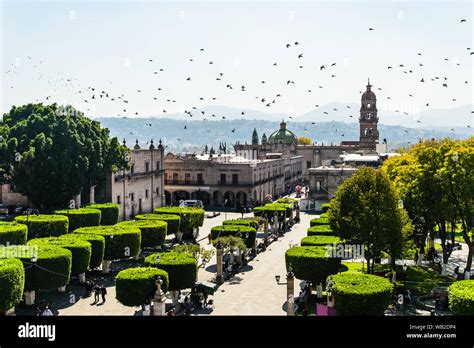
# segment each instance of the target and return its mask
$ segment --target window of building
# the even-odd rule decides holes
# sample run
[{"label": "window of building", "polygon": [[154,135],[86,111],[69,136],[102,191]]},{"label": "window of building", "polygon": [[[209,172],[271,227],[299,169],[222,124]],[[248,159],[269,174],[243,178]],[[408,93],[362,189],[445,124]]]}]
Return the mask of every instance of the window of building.
[{"label": "window of building", "polygon": [[234,184],[238,184],[238,174],[232,174],[232,183]]},{"label": "window of building", "polygon": [[178,180],[178,173],[173,173],[173,182],[177,182]]},{"label": "window of building", "polygon": [[311,168],[312,167],[311,162],[312,161],[307,161],[306,166],[308,167],[306,168]]},{"label": "window of building", "polygon": [[158,186],[156,189],[156,193],[159,197],[160,193],[160,190]]},{"label": "window of building", "polygon": [[132,175],[134,172],[134,164],[132,164],[131,167],[130,171]]},{"label": "window of building", "polygon": [[145,191],[145,198],[148,198],[149,194],[149,190],[147,188]]},{"label": "window of building", "polygon": [[316,191],[321,191],[321,183],[322,182],[318,181],[316,183]]},{"label": "window of building", "polygon": [[225,184],[226,182],[226,174],[221,174],[220,176],[220,180],[221,184]]},{"label": "window of building", "polygon": [[149,172],[150,169],[149,166],[150,163],[149,162],[145,162],[145,172]]},{"label": "window of building", "polygon": [[160,169],[160,161],[157,161],[156,164],[156,171],[159,171]]},{"label": "window of building", "polygon": [[117,204],[121,204],[121,196],[119,195],[117,195]]},{"label": "window of building", "polygon": [[134,193],[130,193],[130,198],[133,203],[134,200]]},{"label": "window of building", "polygon": [[198,185],[199,184],[203,184],[203,175],[202,173],[198,173],[197,176]]},{"label": "window of building", "polygon": [[188,183],[189,184],[191,180],[191,174],[189,173],[185,173],[185,183]]}]

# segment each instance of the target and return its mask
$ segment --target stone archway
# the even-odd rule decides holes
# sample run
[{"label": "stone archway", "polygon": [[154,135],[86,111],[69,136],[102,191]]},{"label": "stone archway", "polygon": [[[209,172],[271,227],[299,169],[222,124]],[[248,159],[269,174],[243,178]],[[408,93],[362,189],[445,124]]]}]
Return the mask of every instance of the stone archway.
[{"label": "stone archway", "polygon": [[224,202],[222,193],[219,191],[214,191],[213,194],[213,205],[218,207],[223,206],[223,202]]},{"label": "stone archway", "polygon": [[224,202],[228,201],[227,202],[226,207],[235,207],[235,194],[231,191],[226,191],[224,195]]},{"label": "stone archway", "polygon": [[200,200],[202,201],[204,206],[206,206],[210,205],[210,196],[208,192],[199,190],[191,193],[191,199]]},{"label": "stone archway", "polygon": [[177,191],[175,192],[174,193],[174,204],[178,205],[181,200],[189,200],[190,198],[190,193],[186,191]]},{"label": "stone archway", "polygon": [[247,195],[245,192],[239,191],[236,195],[236,204],[237,208],[240,208],[242,206],[246,206],[247,204]]}]

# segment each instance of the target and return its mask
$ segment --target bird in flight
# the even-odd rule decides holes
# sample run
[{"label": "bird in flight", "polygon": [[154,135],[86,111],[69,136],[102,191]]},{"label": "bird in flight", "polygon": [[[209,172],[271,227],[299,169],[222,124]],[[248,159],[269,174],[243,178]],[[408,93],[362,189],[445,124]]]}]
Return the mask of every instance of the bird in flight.
[{"label": "bird in flight", "polygon": [[373,31],[374,29],[373,28],[369,28],[369,31]]},{"label": "bird in flight", "polygon": [[325,67],[327,66],[324,65],[320,66],[320,70],[327,68]]}]

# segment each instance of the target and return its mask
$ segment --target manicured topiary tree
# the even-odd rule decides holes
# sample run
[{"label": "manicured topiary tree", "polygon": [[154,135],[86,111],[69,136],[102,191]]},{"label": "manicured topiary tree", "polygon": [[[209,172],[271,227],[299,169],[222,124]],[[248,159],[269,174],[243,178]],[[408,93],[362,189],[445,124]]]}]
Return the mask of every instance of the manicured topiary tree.
[{"label": "manicured topiary tree", "polygon": [[256,229],[258,229],[260,221],[258,219],[254,218],[243,218],[245,219],[228,220],[224,220],[223,223],[224,227],[226,225],[238,225],[252,227]]},{"label": "manicured topiary tree", "polygon": [[27,225],[28,229],[28,239],[40,238],[42,237],[59,236],[68,233],[69,220],[66,216],[60,215],[49,215],[45,214],[37,216],[35,215],[23,216],[17,216],[15,219],[16,222]]},{"label": "manicured topiary tree", "polygon": [[104,260],[109,261],[132,257],[138,255],[140,251],[141,239],[141,232],[137,227],[127,226],[96,226],[79,228],[73,233],[101,235],[105,238],[105,243]]},{"label": "manicured topiary tree", "polygon": [[119,302],[126,306],[131,306],[131,307],[143,305],[149,303],[153,297],[157,289],[156,284],[155,283],[159,276],[163,281],[161,288],[165,293],[167,292],[169,280],[168,273],[164,270],[153,267],[140,267],[136,268],[131,268],[120,271],[115,278],[116,290],[116,297]]},{"label": "manicured topiary tree", "polygon": [[253,210],[255,216],[261,217],[272,218],[277,211],[280,221],[283,221],[285,217],[289,219],[292,215],[293,208],[293,204],[283,203],[269,203],[263,206],[254,207]]},{"label": "manicured topiary tree", "polygon": [[94,269],[100,267],[104,257],[105,243],[105,239],[102,235],[86,234],[73,233],[69,234],[63,235],[58,238],[62,239],[66,239],[81,240],[89,242],[91,245],[91,255],[89,265],[89,269]]},{"label": "manicured topiary tree", "polygon": [[101,216],[100,225],[113,225],[117,223],[118,222],[119,214],[119,204],[109,203],[103,203],[99,204],[97,203],[93,203],[95,204],[91,204],[87,205],[87,208],[96,209],[100,210],[101,212]]},{"label": "manicured topiary tree", "polygon": [[449,288],[449,307],[454,315],[474,315],[474,280],[463,280],[453,283]]},{"label": "manicured topiary tree", "polygon": [[70,250],[72,254],[72,258],[71,275],[78,275],[86,272],[89,268],[89,264],[91,256],[91,245],[88,241],[82,240],[76,239],[78,240],[53,237],[48,237],[44,238],[31,239],[28,243],[28,245],[49,246],[56,246]]},{"label": "manicured topiary tree", "polygon": [[327,213],[328,210],[330,206],[330,203],[326,203],[322,204],[322,212],[323,214]]},{"label": "manicured topiary tree", "polygon": [[204,209],[197,208],[193,207],[161,207],[155,209],[155,213],[160,214],[168,214],[177,215],[181,217],[180,224],[180,231],[185,232],[189,229],[202,226],[204,221],[204,216],[205,212]]},{"label": "manicured topiary tree", "polygon": [[159,268],[167,272],[169,277],[169,290],[174,291],[193,287],[197,278],[197,261],[192,254],[187,253],[167,252],[165,253],[155,253],[150,255],[145,258],[145,265]]},{"label": "manicured topiary tree", "polygon": [[55,214],[67,216],[69,219],[69,231],[72,232],[78,228],[92,226],[96,226],[100,225],[101,217],[101,212],[99,209],[85,208],[80,208],[78,209],[68,209],[59,210],[55,211]]},{"label": "manicured topiary tree", "polygon": [[45,290],[57,288],[67,285],[69,282],[71,272],[72,254],[69,250],[56,246],[21,245],[19,246],[0,247],[0,258],[5,257],[10,257],[19,259],[23,262],[25,270],[25,291]]},{"label": "manicured topiary tree", "polygon": [[332,277],[334,284],[332,288],[335,300],[335,307],[338,315],[383,315],[389,304],[390,304],[393,286],[388,279],[373,275],[356,272],[343,272]]},{"label": "manicured topiary tree", "polygon": [[141,233],[141,244],[142,248],[151,247],[155,247],[163,245],[167,234],[167,224],[165,221],[155,220],[133,220],[131,221],[125,221],[118,224],[116,226],[131,227],[135,227],[140,229]]},{"label": "manicured topiary tree", "polygon": [[308,227],[307,234],[308,236],[321,235],[334,235],[334,233],[330,226],[331,225],[326,224],[324,225],[315,225],[309,228]]},{"label": "manicured topiary tree", "polygon": [[287,250],[285,254],[285,260],[287,269],[288,271],[290,264],[296,278],[310,281],[314,284],[324,283],[327,277],[332,274],[336,274],[339,270],[341,262],[340,258],[328,257],[328,251],[325,247],[319,246],[303,246],[299,247],[294,247]]},{"label": "manicured topiary tree", "polygon": [[0,245],[6,246],[9,245],[21,245],[26,243],[27,237],[27,227],[26,225],[14,222],[0,222]]},{"label": "manicured topiary tree", "polygon": [[253,248],[255,244],[256,238],[256,234],[257,232],[255,228],[247,226],[239,225],[224,225],[222,226],[216,226],[211,229],[211,239],[214,240],[220,237],[233,236],[237,237],[241,237],[245,242],[246,248]]},{"label": "manicured topiary tree", "polygon": [[21,301],[23,293],[25,280],[25,273],[23,265],[20,260],[12,258],[8,258],[4,259],[0,259],[0,312],[4,313],[8,311]]},{"label": "manicured topiary tree", "polygon": [[338,244],[341,242],[340,238],[335,236],[315,235],[313,236],[308,236],[303,238],[300,242],[301,246],[325,246],[329,245]]},{"label": "manicured topiary tree", "polygon": [[167,234],[174,234],[179,231],[180,223],[180,216],[178,215],[166,214],[141,214],[135,216],[136,221],[137,220],[154,220],[165,221],[167,224]]},{"label": "manicured topiary tree", "polygon": [[[322,216],[315,218],[310,220],[310,226],[323,225],[329,225],[329,220],[326,215],[326,217]],[[321,215],[323,215],[322,213]]]}]

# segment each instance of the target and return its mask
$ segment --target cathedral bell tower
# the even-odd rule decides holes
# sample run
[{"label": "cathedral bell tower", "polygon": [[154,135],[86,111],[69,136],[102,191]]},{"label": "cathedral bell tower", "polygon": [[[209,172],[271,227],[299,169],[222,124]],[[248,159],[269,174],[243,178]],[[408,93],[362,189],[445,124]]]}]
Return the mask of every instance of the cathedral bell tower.
[{"label": "cathedral bell tower", "polygon": [[360,148],[374,153],[379,137],[379,133],[377,128],[378,122],[377,110],[376,105],[376,96],[371,90],[372,85],[370,85],[370,81],[368,79],[368,84],[366,87],[366,91],[362,94],[361,103],[359,123],[360,123],[360,139],[359,137]]}]

